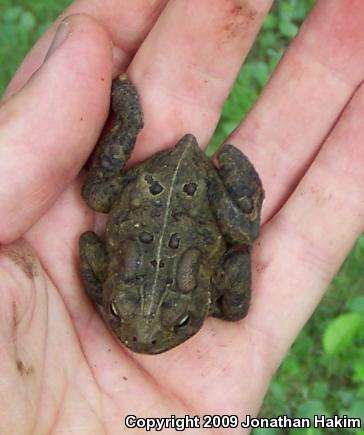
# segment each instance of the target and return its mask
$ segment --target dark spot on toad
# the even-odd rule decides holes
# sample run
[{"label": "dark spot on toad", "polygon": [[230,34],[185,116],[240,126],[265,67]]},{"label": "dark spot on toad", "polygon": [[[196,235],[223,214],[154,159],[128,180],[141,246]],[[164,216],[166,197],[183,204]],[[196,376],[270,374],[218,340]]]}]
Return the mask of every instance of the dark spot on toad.
[{"label": "dark spot on toad", "polygon": [[159,182],[154,180],[152,176],[148,175],[146,176],[145,177],[146,182],[147,181],[150,186],[149,190],[152,195],[157,195],[163,191],[163,187]]},{"label": "dark spot on toad", "polygon": [[150,193],[153,195],[156,195],[162,192],[163,191],[163,187],[157,182],[155,182],[151,185],[150,189]]},{"label": "dark spot on toad", "polygon": [[171,235],[169,242],[169,247],[172,249],[177,249],[179,247],[180,237],[177,233],[175,233]]},{"label": "dark spot on toad", "polygon": [[150,212],[150,216],[156,218],[156,217],[160,217],[161,216],[161,212],[157,210],[153,210]]},{"label": "dark spot on toad", "polygon": [[196,191],[197,187],[197,184],[193,182],[192,182],[185,184],[183,187],[183,192],[187,194],[189,196],[193,196]]},{"label": "dark spot on toad", "polygon": [[147,244],[152,242],[153,240],[153,235],[151,233],[144,231],[139,235],[139,237],[140,241]]}]

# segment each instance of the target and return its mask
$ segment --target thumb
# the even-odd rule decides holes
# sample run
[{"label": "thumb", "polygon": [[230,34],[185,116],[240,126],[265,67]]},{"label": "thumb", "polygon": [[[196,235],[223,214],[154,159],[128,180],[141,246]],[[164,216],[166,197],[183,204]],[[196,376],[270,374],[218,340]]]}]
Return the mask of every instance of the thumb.
[{"label": "thumb", "polygon": [[105,30],[91,17],[84,15],[74,15],[67,18],[60,24],[42,65],[23,88],[0,106],[0,243],[8,243],[16,239],[32,226],[53,203],[61,192],[76,176],[87,158],[99,135],[108,112],[112,62],[112,44]]}]

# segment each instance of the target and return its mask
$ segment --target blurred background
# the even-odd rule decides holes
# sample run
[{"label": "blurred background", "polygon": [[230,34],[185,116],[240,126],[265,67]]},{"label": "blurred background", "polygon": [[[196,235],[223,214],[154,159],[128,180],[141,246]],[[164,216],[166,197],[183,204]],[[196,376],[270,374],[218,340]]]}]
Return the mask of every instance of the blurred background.
[{"label": "blurred background", "polygon": [[[337,414],[363,418],[364,410],[364,235],[357,242],[340,270],[329,287],[326,295],[286,357],[271,384],[260,414],[264,418],[285,414],[291,417],[309,417],[316,413],[331,416]],[[284,51],[314,4],[314,0],[277,0],[271,12],[267,17],[258,38],[239,75],[229,98],[225,105],[221,118],[209,148],[211,153],[235,127],[254,103]],[[55,18],[72,1],[68,0],[0,0],[0,96],[21,61],[37,38],[49,27]],[[307,429],[262,429],[253,431],[254,435],[270,434],[314,434],[337,433],[338,429],[331,430]],[[364,429],[358,430],[341,429],[340,433],[364,435]]]}]

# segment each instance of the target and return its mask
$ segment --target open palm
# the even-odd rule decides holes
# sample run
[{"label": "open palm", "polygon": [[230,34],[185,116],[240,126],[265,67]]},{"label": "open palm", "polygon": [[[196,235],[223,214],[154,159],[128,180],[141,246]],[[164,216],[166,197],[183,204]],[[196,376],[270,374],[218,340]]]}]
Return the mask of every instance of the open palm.
[{"label": "open palm", "polygon": [[245,1],[194,0],[154,1],[78,0],[69,8],[53,42],[56,25],[34,46],[9,86],[0,113],[0,240],[3,244],[0,256],[0,380],[0,433],[23,434],[34,433],[120,434],[126,415],[149,416],[235,414],[244,419],[246,414],[256,415],[270,379],[287,349],[318,303],[324,291],[363,226],[364,200],[363,91],[360,85],[364,74],[363,18],[364,4],[352,0],[350,10],[339,0],[319,0],[254,108],[229,140],[245,152],[261,174],[266,193],[261,236],[254,248],[252,308],[242,322],[228,323],[210,317],[197,335],[177,348],[158,356],[134,355],[114,339],[83,292],[78,270],[78,237],[83,231],[102,227],[103,222],[80,199],[81,169],[96,143],[108,111],[111,76],[126,70],[138,88],[145,114],[145,127],[138,140],[132,163],[138,162],[157,150],[171,146],[184,133],[193,132],[203,146],[207,144],[234,79],[272,1],[258,0],[253,8]]}]

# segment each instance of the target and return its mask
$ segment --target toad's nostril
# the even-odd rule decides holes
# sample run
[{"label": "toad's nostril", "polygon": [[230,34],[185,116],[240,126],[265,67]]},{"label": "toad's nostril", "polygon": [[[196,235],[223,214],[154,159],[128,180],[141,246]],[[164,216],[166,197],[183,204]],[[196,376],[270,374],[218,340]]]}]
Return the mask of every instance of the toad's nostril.
[{"label": "toad's nostril", "polygon": [[154,345],[156,344],[156,340],[155,339],[151,341],[151,344]]},{"label": "toad's nostril", "polygon": [[138,341],[136,336],[133,336],[133,341],[136,342]]}]

